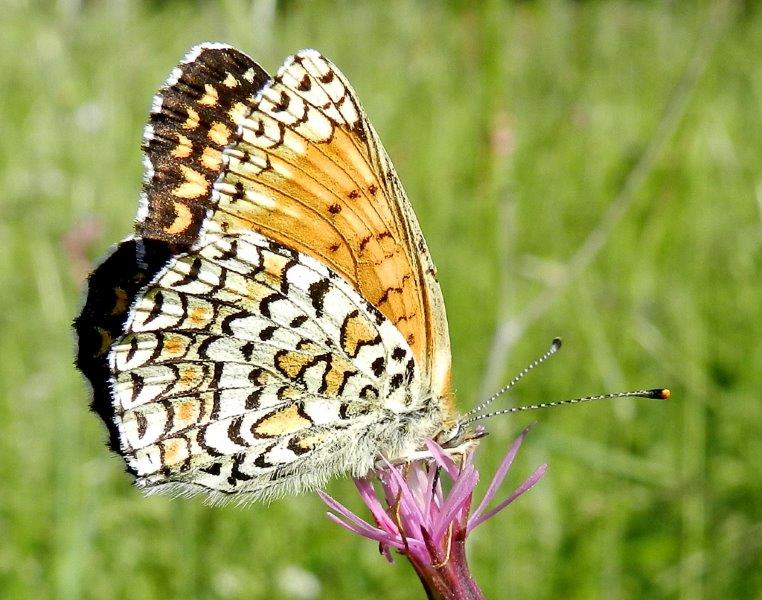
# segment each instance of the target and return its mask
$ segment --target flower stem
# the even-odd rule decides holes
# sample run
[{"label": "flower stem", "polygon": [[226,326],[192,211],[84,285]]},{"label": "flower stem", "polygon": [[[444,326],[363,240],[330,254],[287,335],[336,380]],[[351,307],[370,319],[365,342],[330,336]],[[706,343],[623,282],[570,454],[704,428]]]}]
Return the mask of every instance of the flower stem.
[{"label": "flower stem", "polygon": [[465,541],[466,533],[464,529],[458,528],[453,532],[449,553],[442,564],[423,564],[415,559],[413,555],[408,556],[423,586],[429,600],[484,600],[484,596],[470,573],[466,556]]}]

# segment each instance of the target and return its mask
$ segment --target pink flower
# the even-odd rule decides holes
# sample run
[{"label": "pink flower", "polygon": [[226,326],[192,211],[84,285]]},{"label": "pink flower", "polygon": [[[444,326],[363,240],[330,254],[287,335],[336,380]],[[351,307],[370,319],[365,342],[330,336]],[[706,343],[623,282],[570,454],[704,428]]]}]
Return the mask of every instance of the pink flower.
[{"label": "pink flower", "polygon": [[[507,498],[488,509],[504,479],[530,427],[527,427],[517,438],[505,456],[479,505],[472,511],[473,494],[480,476],[473,464],[475,444],[463,453],[458,465],[435,441],[425,441],[433,459],[424,459],[401,465],[394,465],[383,459],[384,466],[376,471],[373,478],[355,479],[360,496],[372,514],[374,524],[369,523],[323,492],[317,492],[332,511],[327,513],[331,520],[352,532],[377,542],[382,553],[393,563],[391,549],[396,550],[408,558],[431,598],[463,599],[484,597],[471,577],[466,561],[465,541],[469,533],[502,510],[537,483],[547,469],[547,464],[541,465]],[[382,493],[378,494],[374,485],[375,477],[379,480]],[[443,477],[450,480],[451,485],[443,485]]]}]

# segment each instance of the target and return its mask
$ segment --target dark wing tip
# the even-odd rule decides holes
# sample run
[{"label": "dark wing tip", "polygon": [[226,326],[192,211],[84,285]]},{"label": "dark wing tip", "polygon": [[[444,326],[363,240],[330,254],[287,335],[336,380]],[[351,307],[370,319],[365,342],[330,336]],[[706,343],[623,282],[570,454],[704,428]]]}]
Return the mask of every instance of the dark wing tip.
[{"label": "dark wing tip", "polygon": [[149,121],[145,128],[143,140],[144,158],[144,194],[137,217],[136,230],[139,235],[187,246],[194,242],[211,201],[212,186],[224,167],[221,152],[232,141],[241,119],[247,115],[256,96],[269,79],[269,75],[247,55],[225,44],[205,43],[193,47],[173,70],[154,98]]}]

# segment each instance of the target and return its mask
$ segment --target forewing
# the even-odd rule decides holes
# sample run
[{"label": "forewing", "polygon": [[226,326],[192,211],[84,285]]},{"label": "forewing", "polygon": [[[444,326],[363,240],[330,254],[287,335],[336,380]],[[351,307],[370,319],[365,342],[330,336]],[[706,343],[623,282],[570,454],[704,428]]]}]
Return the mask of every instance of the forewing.
[{"label": "forewing", "polygon": [[345,278],[398,328],[414,353],[431,390],[439,397],[449,398],[450,349],[444,305],[429,252],[407,198],[384,149],[347,80],[332,63],[313,50],[305,50],[289,58],[273,80],[261,90],[248,117],[240,121],[238,134],[223,152],[227,166],[215,187],[216,205],[204,228],[209,232],[256,231],[325,264]]},{"label": "forewing", "polygon": [[380,421],[420,409],[420,379],[410,347],[397,329],[334,272],[318,262],[251,232],[210,238],[192,252],[176,257],[135,300],[124,336],[115,342],[109,358],[114,420],[119,434],[120,450],[142,488],[241,493],[257,499],[310,488],[339,473],[362,474],[368,470],[385,442],[373,429]]}]

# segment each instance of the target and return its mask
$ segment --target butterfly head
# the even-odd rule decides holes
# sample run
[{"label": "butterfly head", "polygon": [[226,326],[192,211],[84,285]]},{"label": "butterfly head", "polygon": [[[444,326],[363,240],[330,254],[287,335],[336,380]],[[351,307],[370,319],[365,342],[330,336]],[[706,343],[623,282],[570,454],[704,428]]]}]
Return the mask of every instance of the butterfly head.
[{"label": "butterfly head", "polygon": [[467,449],[473,447],[482,438],[489,434],[484,427],[478,426],[474,428],[467,426],[461,419],[448,428],[443,430],[436,436],[435,441],[444,449],[461,453]]}]

